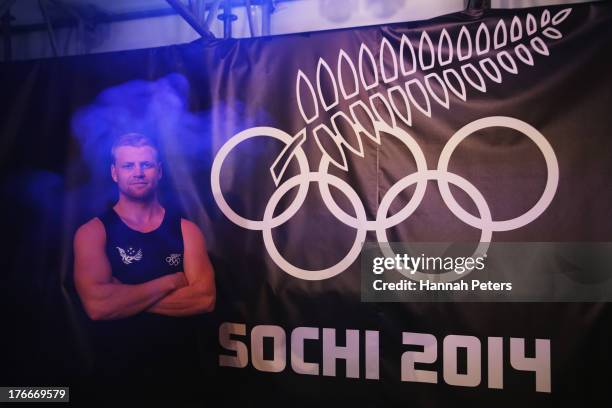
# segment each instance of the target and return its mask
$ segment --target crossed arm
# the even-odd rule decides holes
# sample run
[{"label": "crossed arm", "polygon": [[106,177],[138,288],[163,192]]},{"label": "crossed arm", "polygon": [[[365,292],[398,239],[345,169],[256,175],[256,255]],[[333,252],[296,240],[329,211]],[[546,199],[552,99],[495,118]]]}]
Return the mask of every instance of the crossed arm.
[{"label": "crossed arm", "polygon": [[75,282],[77,290],[88,315],[92,320],[106,320],[124,318],[144,311],[172,316],[184,316],[213,311],[216,298],[213,269],[207,255],[203,235],[196,225],[186,220],[181,221],[184,246],[184,271],[162,277],[140,284],[132,285],[124,284],[112,277],[112,273],[110,263],[105,253],[106,236],[104,227],[99,219],[95,218],[79,228],[74,238],[75,268]]}]

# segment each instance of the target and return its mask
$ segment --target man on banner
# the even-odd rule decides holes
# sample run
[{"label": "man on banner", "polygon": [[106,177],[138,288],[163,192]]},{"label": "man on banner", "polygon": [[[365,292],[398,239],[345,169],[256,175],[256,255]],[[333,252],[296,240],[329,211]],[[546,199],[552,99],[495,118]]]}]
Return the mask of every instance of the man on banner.
[{"label": "man on banner", "polygon": [[74,240],[75,265],[74,274],[76,287],[87,314],[92,321],[96,357],[94,365],[95,377],[110,388],[110,393],[127,391],[137,399],[153,397],[138,394],[142,391],[153,392],[156,398],[162,393],[190,388],[187,392],[194,392],[199,370],[196,333],[192,316],[213,311],[216,297],[213,268],[207,254],[204,237],[197,225],[164,208],[158,200],[158,183],[163,175],[157,147],[151,138],[136,132],[119,136],[112,147],[111,175],[119,189],[119,198],[116,204],[101,215],[90,220],[77,230]]}]

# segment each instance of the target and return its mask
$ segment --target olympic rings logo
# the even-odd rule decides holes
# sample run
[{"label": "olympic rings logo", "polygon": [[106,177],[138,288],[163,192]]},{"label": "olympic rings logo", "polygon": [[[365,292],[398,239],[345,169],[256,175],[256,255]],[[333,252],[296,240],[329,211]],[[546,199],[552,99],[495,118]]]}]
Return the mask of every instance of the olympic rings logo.
[{"label": "olympic rings logo", "polygon": [[[340,274],[353,264],[359,255],[368,231],[375,231],[378,243],[384,255],[388,257],[394,256],[388,245],[387,230],[408,219],[422,202],[429,181],[436,181],[443,200],[452,213],[465,224],[481,230],[480,241],[472,257],[485,256],[494,232],[514,230],[529,224],[545,211],[555,196],[559,179],[559,170],[557,158],[550,144],[540,132],[528,123],[512,117],[494,116],[476,120],[468,124],[455,133],[448,141],[440,155],[436,169],[428,169],[424,154],[417,142],[409,133],[397,127],[391,127],[380,121],[374,122],[376,132],[384,132],[395,137],[407,147],[415,159],[417,171],[398,180],[384,195],[379,205],[375,220],[368,220],[364,205],[356,191],[345,181],[329,173],[330,157],[323,155],[317,171],[311,171],[305,154],[301,146],[297,146],[293,152],[299,168],[299,173],[285,181],[275,190],[268,202],[261,220],[248,219],[236,213],[225,200],[221,187],[220,173],[223,163],[231,151],[242,142],[257,137],[271,137],[289,146],[295,139],[288,133],[273,127],[255,127],[240,132],[227,141],[218,152],[214,160],[211,173],[211,184],[214,198],[219,208],[233,223],[246,229],[262,231],[264,243],[269,255],[278,267],[294,277],[305,280],[324,280]],[[486,200],[477,188],[465,178],[448,171],[449,161],[457,146],[467,137],[475,132],[490,127],[506,127],[520,132],[531,139],[540,150],[546,162],[547,180],[541,196],[532,208],[515,218],[504,220],[494,220]],[[311,183],[317,183],[323,201],[329,211],[340,221],[356,230],[354,242],[346,255],[334,265],[320,270],[303,269],[288,262],[278,250],[273,239],[272,230],[286,223],[298,212],[305,200]],[[472,215],[459,205],[450,191],[449,184],[453,184],[464,191],[476,205],[479,216]],[[392,203],[401,192],[415,184],[414,194],[401,210],[389,217],[388,212]],[[351,203],[355,216],[346,213],[335,201],[330,191],[330,185],[341,191]],[[274,216],[276,208],[283,196],[294,188],[298,189],[293,202],[280,214]],[[452,281],[466,276],[450,271],[435,276],[442,282]],[[425,274],[417,271],[407,277],[417,280],[424,278]]]},{"label": "olympic rings logo", "polygon": [[176,253],[172,254],[171,254],[167,257],[165,259],[169,266],[176,266],[180,265],[181,261],[182,254]]}]

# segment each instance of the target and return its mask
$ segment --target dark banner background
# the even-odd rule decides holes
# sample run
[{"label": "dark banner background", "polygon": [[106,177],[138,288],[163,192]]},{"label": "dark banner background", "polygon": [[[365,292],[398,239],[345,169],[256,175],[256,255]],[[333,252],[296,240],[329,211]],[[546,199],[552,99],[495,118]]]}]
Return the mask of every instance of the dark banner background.
[{"label": "dark banner background", "polygon": [[[87,400],[79,391],[91,360],[85,317],[72,284],[72,236],[77,227],[114,201],[115,193],[106,162],[111,135],[132,129],[153,133],[163,142],[165,171],[162,199],[167,206],[178,208],[204,229],[219,288],[216,313],[202,318],[202,349],[199,357],[208,372],[201,390],[222,405],[318,404],[446,406],[452,404],[513,406],[526,403],[550,406],[569,400],[589,406],[600,400],[608,401],[612,314],[607,303],[361,303],[359,261],[331,279],[308,281],[287,274],[269,258],[260,231],[248,230],[232,223],[218,208],[211,190],[211,169],[216,152],[236,133],[254,126],[272,126],[293,135],[306,128],[304,151],[314,172],[322,155],[311,131],[341,109],[348,113],[346,100],[306,126],[299,112],[295,92],[298,69],[315,84],[318,59],[323,58],[335,70],[340,48],[356,62],[362,42],[378,58],[381,40],[386,37],[397,50],[402,33],[417,39],[425,29],[436,41],[444,28],[455,42],[464,24],[473,35],[482,21],[492,34],[497,23],[532,13],[538,20],[544,9],[488,10],[483,17],[458,13],[422,22],[256,39],[198,42],[181,46],[0,65],[0,164],[2,260],[0,305],[3,315],[0,385],[71,385],[74,403]],[[404,128],[416,139],[430,168],[434,168],[446,141],[462,126],[488,116],[510,116],[531,124],[547,138],[557,156],[561,176],[554,199],[542,215],[524,227],[492,234],[495,241],[612,241],[611,127],[612,9],[609,4],[573,5],[571,14],[557,27],[564,37],[545,41],[551,55],[533,54],[533,67],[518,61],[518,74],[503,73],[500,84],[486,78],[486,93],[468,86],[466,102],[451,94],[449,109],[431,100],[431,119],[412,109],[412,125]],[[248,345],[251,328],[265,324],[283,326],[288,336],[298,326],[337,328],[337,344],[344,344],[344,329],[380,331],[380,380],[346,378],[344,364],[338,363],[336,377],[294,374],[288,361],[283,373],[260,373],[250,363],[243,369],[218,367],[219,354],[229,354],[218,343],[219,325],[225,321],[246,324],[248,336],[238,337]],[[473,183],[484,195],[495,219],[510,219],[528,210],[538,200],[547,178],[542,155],[527,137],[497,127],[466,139],[454,154],[450,169]],[[336,263],[350,249],[356,230],[341,223],[326,209],[313,182],[308,197],[296,215],[272,233],[280,252],[291,262],[305,269],[320,269]],[[268,170],[284,145],[268,140],[242,144],[221,168],[222,189],[228,202],[243,216],[260,220],[275,186]],[[368,219],[374,219],[382,196],[398,179],[416,170],[413,157],[394,139],[383,134],[380,145],[364,137],[364,158],[346,151],[348,172],[330,166],[329,172],[348,182],[361,198]],[[386,232],[390,241],[430,241],[477,240],[480,232],[457,219],[443,203],[434,182],[430,182],[425,197],[412,216]],[[475,388],[446,385],[442,378],[442,339],[449,334],[477,336],[482,342],[482,383]],[[438,361],[418,368],[438,371],[438,384],[401,382],[402,331],[434,334],[438,342]],[[534,374],[512,370],[508,354],[509,338],[526,338],[526,355],[533,355],[535,338],[551,340],[552,393],[536,393]],[[504,390],[486,388],[486,337],[504,337]],[[321,341],[306,344],[306,361],[321,363]],[[346,198],[332,188],[333,196],[348,214],[355,214]],[[415,189],[409,187],[390,208],[396,213]],[[405,83],[401,79],[358,94],[361,100],[386,87]],[[452,190],[468,211],[478,214],[468,197]],[[294,188],[280,204],[280,213],[296,194]],[[299,173],[292,162],[283,180]],[[366,241],[377,241],[374,232],[367,232]],[[566,7],[549,7],[552,16]],[[220,392],[220,383],[236,392]]]}]

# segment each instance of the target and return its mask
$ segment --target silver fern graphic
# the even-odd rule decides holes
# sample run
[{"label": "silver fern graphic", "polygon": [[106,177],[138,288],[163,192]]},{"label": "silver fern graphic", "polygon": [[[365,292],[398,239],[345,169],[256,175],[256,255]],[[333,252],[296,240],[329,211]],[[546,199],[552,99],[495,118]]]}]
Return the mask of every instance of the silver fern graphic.
[{"label": "silver fern graphic", "polygon": [[[410,127],[413,123],[413,113],[418,112],[431,118],[433,102],[449,110],[452,95],[463,101],[467,99],[469,88],[485,93],[490,82],[500,84],[505,74],[518,74],[521,64],[533,66],[535,62],[534,54],[549,56],[549,49],[542,37],[552,40],[562,39],[562,34],[556,27],[568,17],[572,8],[559,10],[553,17],[548,9],[542,12],[539,19],[529,12],[523,20],[516,16],[508,23],[501,18],[492,31],[482,22],[473,33],[464,24],[454,42],[446,29],[442,30],[436,45],[427,31],[422,31],[416,49],[408,35],[402,35],[398,51],[386,37],[381,40],[377,59],[372,51],[362,42],[356,64],[344,50],[339,51],[337,62],[331,65],[321,57],[318,61],[315,80],[316,88],[305,73],[299,69],[296,79],[296,93],[299,111],[306,124],[292,139],[279,154],[270,169],[274,182],[278,186],[297,148],[305,142],[310,131],[323,155],[336,167],[348,171],[346,151],[364,157],[362,134],[380,145],[380,137],[374,123],[381,122],[392,128],[396,127],[399,121]],[[340,111],[333,113],[329,124],[323,123],[312,128],[308,127],[324,113],[338,107],[341,98],[349,103],[349,112]],[[356,97],[363,98],[363,92],[372,93],[366,103]],[[323,82],[331,84],[331,92],[323,92]],[[446,67],[452,63],[461,63],[458,68]]]},{"label": "silver fern graphic", "polygon": [[123,263],[127,265],[128,265],[135,261],[139,261],[142,259],[143,253],[142,255],[142,250],[140,249],[136,252],[133,248],[129,247],[127,251],[119,247],[116,247],[121,257]]},{"label": "silver fern graphic", "polygon": [[[472,257],[485,255],[495,231],[508,231],[521,228],[535,220],[546,210],[556,194],[559,178],[559,166],[554,150],[543,134],[526,122],[514,117],[490,116],[474,120],[460,128],[449,138],[440,154],[436,168],[429,168],[423,151],[408,130],[421,115],[428,119],[436,109],[451,109],[451,102],[464,101],[475,92],[486,92],[508,76],[518,74],[520,69],[534,65],[536,58],[549,55],[549,49],[544,39],[556,40],[563,37],[557,28],[572,11],[568,8],[552,14],[545,9],[537,19],[533,14],[500,21],[490,28],[483,24],[464,24],[451,34],[445,28],[436,39],[426,31],[401,37],[394,43],[383,37],[375,53],[362,42],[357,58],[340,49],[333,63],[320,57],[313,79],[298,69],[295,88],[299,112],[305,123],[304,127],[294,135],[273,127],[253,127],[236,133],[218,150],[211,168],[211,187],[215,201],[225,216],[240,227],[261,232],[264,245],[272,261],[283,271],[299,279],[322,280],[335,276],[350,267],[359,256],[368,232],[375,232],[382,253],[390,259],[395,256],[387,245],[387,231],[408,219],[422,202],[429,182],[435,181],[445,205],[462,222],[481,231],[479,243]],[[513,218],[494,219],[486,199],[470,181],[448,170],[448,164],[457,146],[472,133],[491,127],[505,127],[521,133],[530,139],[541,152],[546,166],[547,178],[542,194],[532,208]],[[295,265],[285,258],[275,243],[273,230],[287,222],[300,210],[308,195],[311,183],[316,183],[324,205],[337,220],[356,231],[353,243],[342,259],[333,265],[314,270]],[[261,137],[271,138],[285,145],[269,170],[277,187],[269,199],[262,216],[252,219],[238,214],[226,200],[221,185],[221,168],[228,155],[244,141]],[[364,157],[364,136],[381,145],[381,133],[386,133],[400,141],[411,152],[416,164],[416,171],[400,179],[387,190],[377,203],[375,215],[369,217],[359,194],[346,181],[329,171],[329,163],[347,172],[349,154]],[[469,213],[452,196],[450,184],[463,190],[477,206],[478,216]],[[303,144],[313,138],[322,154],[317,169],[311,170]],[[399,211],[389,215],[390,206],[402,191],[413,184],[414,192]],[[333,186],[353,207],[354,213],[347,213],[336,201],[330,190]],[[294,158],[299,173],[281,182],[289,164]],[[467,273],[451,271],[438,276],[445,281],[454,281]],[[281,200],[292,189],[298,190],[285,209],[278,211]],[[414,270],[415,276],[398,271],[410,279],[425,279],[428,275]]]}]

